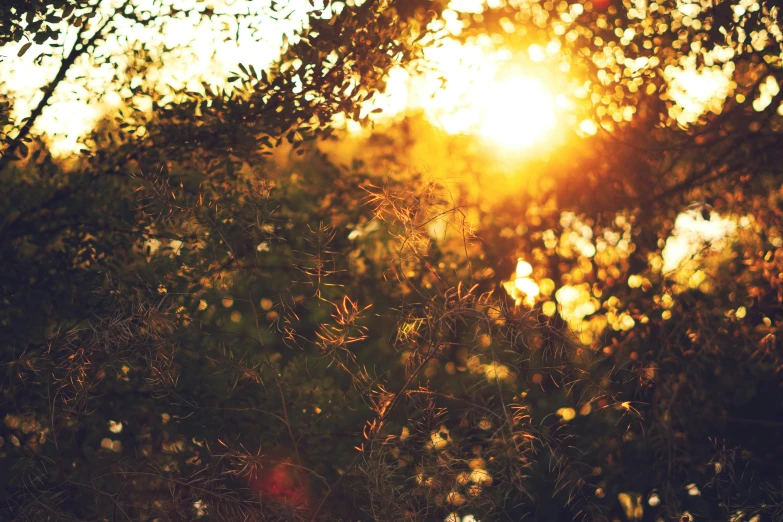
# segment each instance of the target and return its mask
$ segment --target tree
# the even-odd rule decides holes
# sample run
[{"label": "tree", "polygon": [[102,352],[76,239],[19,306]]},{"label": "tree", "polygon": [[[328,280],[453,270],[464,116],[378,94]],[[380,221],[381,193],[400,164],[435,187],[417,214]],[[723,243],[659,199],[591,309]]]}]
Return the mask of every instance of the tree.
[{"label": "tree", "polygon": [[[582,109],[602,129],[592,137],[570,139],[554,154],[493,174],[487,152],[466,146],[471,136],[449,137],[444,163],[418,173],[414,148],[438,146],[428,123],[416,115],[375,129],[369,138],[350,138],[332,126],[338,113],[369,124],[366,108],[394,65],[416,66],[424,42],[444,37],[432,23],[445,7],[413,2],[366,2],[339,10],[320,6],[274,66],[264,71],[242,64],[227,88],[169,94],[144,79],[169,51],[131,42],[132,58],[114,80],[126,90],[125,107],[107,117],[85,141],[85,155],[68,161],[50,156],[34,124],[77,59],[108,60],[97,48],[123,20],[154,27],[178,13],[172,6],[93,6],[95,25],[84,25],[28,121],[8,123],[0,173],[4,180],[2,240],[3,427],[0,450],[3,515],[13,519],[268,519],[479,520],[650,519],[779,519],[782,513],[780,349],[783,191],[776,161],[779,120],[776,6],[765,3],[727,20],[725,3],[711,9],[672,5],[508,3],[463,16],[462,39],[499,34],[512,50],[556,40],[587,94]],[[685,118],[675,99],[671,67],[686,64],[693,49],[697,68],[733,69],[735,87],[716,113]],[[462,173],[481,165],[481,186],[509,185],[507,192],[493,198]],[[360,141],[351,163],[341,166],[339,148],[352,139]],[[698,226],[723,227],[714,238],[686,235]],[[22,11],[9,11],[10,37],[20,33]],[[151,112],[130,110],[140,96],[151,101]],[[200,17],[225,16],[218,7],[203,6]],[[526,170],[526,187],[505,176]],[[48,4],[29,13],[62,9]]]},{"label": "tree", "polygon": [[55,40],[59,39],[59,22],[67,22],[78,27],[90,16],[82,18],[78,12],[90,7],[89,3],[85,1],[56,0],[51,2],[41,2],[25,0],[7,1],[0,9],[0,18],[2,25],[0,32],[0,45],[27,40],[23,47],[22,55],[29,48],[33,41],[39,45],[50,39]]}]

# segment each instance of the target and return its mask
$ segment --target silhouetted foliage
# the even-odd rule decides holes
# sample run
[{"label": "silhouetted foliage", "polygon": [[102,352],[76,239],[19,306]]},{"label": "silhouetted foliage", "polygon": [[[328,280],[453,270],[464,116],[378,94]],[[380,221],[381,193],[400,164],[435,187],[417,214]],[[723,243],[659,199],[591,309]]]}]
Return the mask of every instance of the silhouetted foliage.
[{"label": "silhouetted foliage", "polygon": [[[679,520],[783,520],[783,361],[779,331],[783,326],[783,187],[780,174],[780,93],[781,66],[776,5],[597,2],[492,2],[481,15],[463,13],[463,41],[488,33],[516,48],[558,40],[561,59],[583,83],[581,113],[596,121],[597,134],[570,138],[553,151],[495,172],[490,153],[466,146],[471,136],[449,136],[443,163],[422,168],[416,142],[437,149],[436,131],[419,115],[408,115],[357,138],[335,127],[340,114],[371,128],[366,102],[385,89],[393,66],[416,67],[424,45],[443,37],[436,24],[446,6],[429,2],[366,2],[328,11],[333,4],[314,6],[305,26],[269,69],[240,64],[225,88],[165,91],[151,79],[170,51],[130,40],[128,66],[113,79],[123,103],[87,136],[80,156],[55,158],[34,125],[77,59],[105,65],[113,59],[94,50],[125,23],[154,27],[185,11],[173,5],[32,3],[0,8],[0,42],[55,39],[62,18],[80,29],[27,121],[11,117],[12,95],[1,98],[3,150],[0,165],[0,358],[3,368],[0,437],[0,517],[12,520],[461,520]],[[687,119],[672,98],[669,66],[682,64],[693,50],[699,68],[732,68],[734,85],[722,106]],[[230,15],[199,3],[198,19]],[[706,226],[723,227],[711,237],[692,233]],[[96,13],[86,24],[81,9]]]}]

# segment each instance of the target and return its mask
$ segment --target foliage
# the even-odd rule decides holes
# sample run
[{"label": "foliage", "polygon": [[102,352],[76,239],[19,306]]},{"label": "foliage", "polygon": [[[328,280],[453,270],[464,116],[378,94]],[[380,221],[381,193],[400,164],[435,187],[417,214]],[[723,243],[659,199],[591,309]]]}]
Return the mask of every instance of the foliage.
[{"label": "foliage", "polygon": [[[101,10],[92,29],[80,33],[28,120],[4,123],[0,239],[2,397],[0,514],[15,520],[180,519],[317,520],[468,520],[664,519],[779,520],[783,515],[781,304],[783,300],[783,187],[778,170],[781,94],[762,87],[780,76],[776,6],[767,3],[725,22],[726,2],[685,15],[682,5],[663,3],[643,14],[635,4],[509,3],[486,8],[480,18],[466,13],[463,39],[501,33],[513,48],[559,40],[563,59],[583,81],[586,111],[603,130],[511,170],[524,184],[492,171],[492,160],[456,135],[439,165],[417,169],[417,142],[435,151],[437,134],[417,115],[380,126],[368,137],[350,137],[333,128],[337,114],[371,124],[363,108],[385,85],[392,66],[415,66],[426,41],[441,38],[434,25],[444,7],[429,3],[368,1],[326,13],[320,6],[274,66],[264,70],[240,64],[228,87],[168,93],[147,81],[165,51],[136,42],[128,68],[116,74],[124,105],[92,131],[79,158],[54,158],[34,125],[78,57],[106,63],[98,48],[124,20],[153,26],[178,12],[137,8]],[[686,121],[672,97],[668,66],[685,63],[694,49],[698,68],[733,68],[736,86],[718,110]],[[24,13],[60,12],[60,3],[3,9],[4,37],[18,41]],[[688,238],[685,222],[726,228],[718,239]],[[759,42],[759,24],[766,24],[765,46],[748,48],[740,33]],[[714,45],[734,49],[731,58],[715,66]],[[340,159],[352,140],[359,143],[346,165]],[[140,97],[150,101],[150,112],[132,109]],[[479,183],[464,175],[481,166]],[[672,268],[670,260],[677,248],[686,250]],[[517,29],[498,31],[512,18]]]},{"label": "foliage", "polygon": [[[57,40],[60,32],[57,26],[61,22],[66,21],[78,28],[89,16],[84,16],[84,10],[90,7],[89,2],[60,0],[42,2],[33,0],[12,0],[0,6],[0,21],[2,21],[2,30],[0,30],[0,45],[4,45],[11,41],[19,42],[24,39],[31,43],[41,44],[50,39]],[[21,53],[22,54],[31,46],[27,45]]]}]

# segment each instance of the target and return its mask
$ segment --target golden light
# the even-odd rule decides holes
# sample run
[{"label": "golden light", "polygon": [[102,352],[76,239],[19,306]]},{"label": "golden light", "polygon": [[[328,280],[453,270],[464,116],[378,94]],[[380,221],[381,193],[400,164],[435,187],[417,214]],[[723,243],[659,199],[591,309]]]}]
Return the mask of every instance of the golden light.
[{"label": "golden light", "polygon": [[557,414],[566,422],[573,420],[576,416],[576,411],[572,408],[563,407],[557,410]]},{"label": "golden light", "polygon": [[[393,121],[412,111],[419,112],[448,135],[472,135],[486,144],[501,147],[504,153],[532,150],[555,141],[555,131],[571,125],[581,135],[593,135],[600,129],[593,120],[577,118],[574,102],[586,97],[567,86],[568,68],[548,68],[548,64],[557,62],[562,50],[558,39],[516,50],[498,43],[486,34],[457,39],[464,29],[458,12],[481,13],[486,3],[476,0],[452,0],[442,16],[432,21],[429,28],[436,35],[426,41],[420,70],[393,68],[389,71],[387,93],[376,95],[363,112],[376,122]],[[123,39],[152,41],[183,50],[181,58],[157,64],[150,78],[167,96],[181,87],[201,92],[201,79],[216,88],[228,88],[226,79],[240,62],[253,63],[256,69],[266,69],[279,55],[283,35],[295,42],[295,31],[305,25],[311,6],[306,3],[294,10],[285,21],[275,21],[261,8],[240,24],[226,27],[220,22],[192,17],[168,21],[164,26],[144,28],[123,26],[101,46],[99,54],[116,54],[123,68]],[[102,93],[111,82],[112,70],[96,68],[87,63],[74,66],[73,76],[84,76],[83,83],[66,80],[35,126],[50,137],[54,153],[65,154],[81,149],[80,140],[94,125],[106,109],[110,111],[119,104],[119,96],[112,91],[98,104],[91,102],[93,93]],[[670,84],[671,115],[682,125],[694,124],[704,112],[720,112],[732,85],[733,66],[731,49],[717,48],[708,54],[714,66],[697,69],[693,56],[686,57],[678,67],[667,66],[664,77]],[[33,47],[26,59],[16,56],[20,42],[3,47],[1,54],[9,58],[0,63],[0,73],[8,79],[6,89],[15,96],[14,118],[27,117],[36,101],[26,93],[37,92],[54,74],[56,59],[34,67],[30,55],[52,50],[46,45]],[[768,105],[780,86],[772,79],[764,83],[760,97],[752,101],[757,111]],[[358,133],[367,131],[354,122],[338,117],[334,124]],[[228,13],[237,8],[228,0],[216,0],[212,3]],[[582,13],[582,4],[574,3],[567,15],[573,18]],[[254,39],[251,25],[264,28],[262,40]],[[75,100],[64,94],[70,90],[84,91],[84,96]],[[192,40],[195,24],[207,36]],[[236,42],[226,35],[241,35]],[[183,0],[183,5],[194,4],[195,0]],[[141,6],[151,0],[136,0]],[[322,16],[332,16],[328,7]],[[369,114],[378,107],[384,112]]]},{"label": "golden light", "polygon": [[531,265],[527,262],[522,259],[523,258],[518,258],[518,262],[515,270],[517,278],[522,278],[527,277],[531,275],[533,270]]},{"label": "golden light", "polygon": [[531,279],[527,278],[517,278],[515,281],[515,287],[527,296],[533,298],[539,295],[539,288],[537,284]]},{"label": "golden light", "polygon": [[516,76],[508,80],[498,82],[491,86],[488,92],[482,95],[476,109],[480,112],[480,126],[478,131],[481,136],[505,147],[530,147],[556,126],[555,99],[540,80],[533,78]]},{"label": "golden light", "polygon": [[502,283],[504,288],[509,295],[515,299],[517,305],[524,303],[528,306],[533,306],[540,293],[540,289],[537,283],[529,277],[533,271],[532,266],[521,258],[519,258],[517,264],[515,272],[511,279]]},{"label": "golden light", "polygon": [[669,82],[669,96],[674,103],[670,109],[670,115],[682,125],[694,124],[706,112],[720,113],[727,95],[729,94],[732,68],[728,68],[728,72],[718,67],[697,71],[694,66],[689,64],[689,67],[667,67],[665,74]]},{"label": "golden light", "polygon": [[[572,103],[567,95],[553,87],[538,65],[535,70],[524,67],[529,59],[508,49],[498,47],[489,39],[476,39],[467,43],[451,38],[445,38],[425,49],[422,70],[412,74],[399,68],[390,70],[386,93],[376,96],[364,110],[376,122],[381,123],[402,117],[407,111],[420,111],[429,121],[449,135],[472,135],[489,145],[495,145],[507,150],[525,150],[542,143],[558,125],[558,114],[571,108]],[[382,109],[382,113],[371,113],[376,108]]]}]

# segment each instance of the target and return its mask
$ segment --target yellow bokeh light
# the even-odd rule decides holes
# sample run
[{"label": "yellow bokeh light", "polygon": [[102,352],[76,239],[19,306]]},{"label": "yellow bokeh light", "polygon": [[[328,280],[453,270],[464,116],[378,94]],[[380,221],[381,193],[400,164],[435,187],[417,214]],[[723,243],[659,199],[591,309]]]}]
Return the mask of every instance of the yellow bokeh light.
[{"label": "yellow bokeh light", "polygon": [[572,408],[561,408],[557,410],[557,415],[559,415],[563,420],[567,422],[574,419],[576,416],[576,411]]},{"label": "yellow bokeh light", "polygon": [[459,506],[465,503],[465,497],[457,491],[452,491],[447,495],[446,502],[455,506]]},{"label": "yellow bokeh light", "polygon": [[470,475],[470,479],[473,483],[484,486],[490,486],[492,483],[492,477],[487,470],[478,468],[473,470]]},{"label": "yellow bokeh light", "polygon": [[476,458],[469,460],[468,464],[470,469],[475,470],[484,468],[486,465],[486,461],[482,458],[478,457],[480,458]]},{"label": "yellow bokeh light", "polygon": [[485,377],[490,381],[496,381],[513,380],[514,375],[509,367],[503,364],[495,362],[487,365],[484,368]]},{"label": "yellow bokeh light", "polygon": [[533,306],[537,297],[541,292],[539,285],[532,279],[528,276],[532,275],[533,270],[531,265],[519,257],[514,275],[511,280],[503,282],[503,287],[510,296],[514,298],[517,305],[523,302],[529,306]]},{"label": "yellow bokeh light", "polygon": [[531,279],[527,278],[517,278],[515,281],[515,287],[522,292],[527,296],[531,297],[535,297],[539,295],[539,288],[537,284]]},{"label": "yellow bokeh light", "polygon": [[693,124],[706,112],[720,113],[730,90],[730,83],[733,66],[724,68],[716,67],[697,70],[692,59],[679,67],[669,66],[665,69],[665,76],[670,85],[668,95],[675,104],[670,109],[670,115],[681,125]]},{"label": "yellow bokeh light", "polygon": [[516,269],[516,276],[519,278],[529,277],[532,273],[532,267],[529,263],[525,261],[520,258],[518,261]]},{"label": "yellow bokeh light", "polygon": [[449,442],[449,434],[448,430],[445,426],[441,426],[441,428],[437,431],[432,431],[430,434],[430,439],[425,445],[428,449],[441,450],[447,446]]},{"label": "yellow bokeh light", "polygon": [[713,251],[721,251],[726,245],[726,240],[731,238],[736,231],[736,221],[730,218],[723,217],[716,212],[710,212],[707,220],[698,209],[690,209],[677,216],[672,234],[667,239],[662,254],[663,261],[662,270],[666,275],[676,275],[677,271],[686,273],[685,282],[692,272],[687,271],[689,261],[697,260],[707,245]]}]

